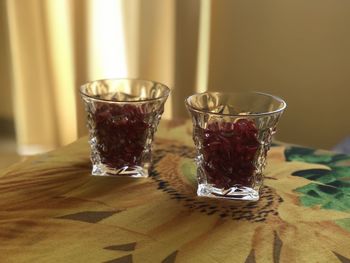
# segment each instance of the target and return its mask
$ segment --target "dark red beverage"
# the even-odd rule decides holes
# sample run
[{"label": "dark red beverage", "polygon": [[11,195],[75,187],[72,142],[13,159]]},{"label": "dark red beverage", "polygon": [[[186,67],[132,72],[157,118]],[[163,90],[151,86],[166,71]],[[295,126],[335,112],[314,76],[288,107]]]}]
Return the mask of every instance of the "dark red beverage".
[{"label": "dark red beverage", "polygon": [[254,182],[254,178],[253,178],[256,168],[254,162],[255,157],[260,145],[257,138],[258,130],[253,121],[246,119],[240,119],[234,123],[228,122],[216,122],[208,124],[206,129],[199,128],[198,137],[202,146],[201,152],[203,157],[203,162],[202,167],[207,177],[208,183],[213,185],[218,188],[228,189],[234,185],[238,185],[247,187],[251,187]]},{"label": "dark red beverage", "polygon": [[127,104],[123,105],[108,103],[96,103],[96,111],[94,112],[93,119],[95,124],[94,131],[97,142],[96,144],[97,150],[101,159],[101,163],[115,168],[129,166],[141,165],[142,161],[142,154],[145,149],[147,137],[150,125],[147,121],[149,117],[141,105],[133,105]]}]

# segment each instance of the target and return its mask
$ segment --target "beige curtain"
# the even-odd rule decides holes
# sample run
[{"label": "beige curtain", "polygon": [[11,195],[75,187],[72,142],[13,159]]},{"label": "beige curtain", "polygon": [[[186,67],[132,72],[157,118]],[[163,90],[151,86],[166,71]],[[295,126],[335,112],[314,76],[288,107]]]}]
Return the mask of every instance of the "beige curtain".
[{"label": "beige curtain", "polygon": [[[11,69],[10,48],[9,44],[7,20],[6,6],[4,0],[0,0],[0,122],[5,121],[9,122],[13,117],[12,99],[11,92],[11,75],[10,77]],[[0,134],[2,130],[1,124],[0,125]]]},{"label": "beige curtain", "polygon": [[13,89],[15,112],[15,120],[19,153],[24,154],[29,154],[46,151],[75,140],[77,133],[75,99],[76,95],[75,88],[72,17],[70,1],[45,1],[31,0],[27,1],[9,0],[7,4],[7,9],[10,39],[13,79]]},{"label": "beige curtain", "polygon": [[23,154],[31,154],[46,151],[71,142],[86,132],[84,121],[85,117],[78,93],[78,87],[86,81],[104,78],[127,77],[136,77],[157,80],[166,84],[174,89],[166,107],[164,118],[182,117],[186,115],[182,102],[185,96],[195,92],[198,51],[199,17],[200,9],[199,0],[180,1],[170,0],[85,0],[59,0],[7,0],[7,14],[11,52],[13,90],[15,109],[15,119],[19,152]]},{"label": "beige curtain", "polygon": [[278,139],[319,148],[330,148],[350,133],[350,123],[346,114],[350,109],[349,97],[350,37],[348,33],[350,2],[338,0],[331,2],[327,0],[310,1],[294,0],[278,1],[192,0],[1,0],[6,2],[7,21],[10,43],[4,49],[10,48],[10,55],[1,60],[1,68],[12,67],[12,80],[1,78],[2,83],[12,83],[15,106],[16,126],[20,152],[25,154],[45,151],[68,143],[85,133],[83,107],[77,92],[79,85],[90,80],[115,77],[136,77],[157,80],[169,85],[174,90],[166,105],[165,118],[183,118],[188,116],[182,100],[195,91],[214,90],[258,90],[282,96],[287,100],[288,107],[279,125]]}]

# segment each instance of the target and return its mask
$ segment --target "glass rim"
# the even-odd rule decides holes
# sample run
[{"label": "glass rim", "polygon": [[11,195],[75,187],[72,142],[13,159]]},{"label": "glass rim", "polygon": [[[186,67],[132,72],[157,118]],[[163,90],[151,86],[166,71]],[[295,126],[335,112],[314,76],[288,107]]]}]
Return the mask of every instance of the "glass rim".
[{"label": "glass rim", "polygon": [[[284,111],[287,105],[285,101],[281,98],[277,96],[262,92],[251,91],[235,92],[217,92],[215,91],[211,92],[208,91],[204,92],[193,94],[185,99],[185,103],[188,109],[195,112],[209,114],[219,116],[239,117],[243,118],[244,117],[253,117],[266,116],[276,114]],[[273,111],[264,112],[256,113],[251,113],[242,115],[238,114],[217,113],[209,111],[210,110],[204,110],[193,107],[189,102],[189,101],[192,97],[200,95],[204,95],[205,94],[224,94],[230,95],[245,94],[260,95],[272,98],[281,103],[282,105],[281,107]]]},{"label": "glass rim", "polygon": [[[109,78],[105,79],[99,79],[91,81],[89,81],[85,83],[79,87],[79,92],[82,96],[87,97],[93,100],[104,102],[113,103],[140,103],[144,102],[155,101],[168,97],[171,91],[171,89],[166,85],[162,83],[156,81],[138,78]],[[86,94],[83,90],[88,84],[91,84],[97,82],[101,82],[104,81],[142,81],[150,83],[159,85],[165,88],[166,91],[164,95],[154,98],[143,99],[135,101],[119,100],[111,100],[99,98],[96,98],[90,95]]]}]

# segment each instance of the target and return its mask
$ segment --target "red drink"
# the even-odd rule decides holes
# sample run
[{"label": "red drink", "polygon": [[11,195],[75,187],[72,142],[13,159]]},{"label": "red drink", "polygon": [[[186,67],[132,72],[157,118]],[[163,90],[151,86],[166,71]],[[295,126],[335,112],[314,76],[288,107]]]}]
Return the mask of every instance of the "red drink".
[{"label": "red drink", "polygon": [[254,163],[255,157],[260,145],[257,136],[258,131],[253,121],[246,119],[239,119],[236,123],[224,122],[216,122],[208,124],[206,129],[199,128],[198,135],[199,140],[202,146],[201,152],[203,157],[203,168],[206,175],[208,183],[214,185],[214,187],[228,189],[236,185],[251,187],[254,182],[254,178],[253,178],[256,168]]},{"label": "red drink", "polygon": [[94,130],[97,143],[97,150],[100,154],[101,162],[111,167],[133,166],[137,165],[141,166],[141,161],[142,153],[145,149],[147,137],[150,125],[147,121],[149,114],[144,113],[142,106],[137,106],[128,104],[122,105],[115,104],[97,103],[96,106],[96,110],[93,116],[94,122],[96,126]]}]

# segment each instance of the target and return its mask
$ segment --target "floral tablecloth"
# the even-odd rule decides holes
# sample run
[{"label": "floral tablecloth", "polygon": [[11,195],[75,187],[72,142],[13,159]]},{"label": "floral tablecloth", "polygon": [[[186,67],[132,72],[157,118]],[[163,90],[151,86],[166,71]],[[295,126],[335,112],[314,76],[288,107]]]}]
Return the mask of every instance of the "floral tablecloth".
[{"label": "floral tablecloth", "polygon": [[350,156],[300,147],[277,144],[270,150],[264,185],[259,202],[240,202],[200,198],[196,196],[195,166],[193,162],[194,153],[190,122],[166,122],[162,121],[156,139],[154,151],[154,167],[150,178],[140,179],[97,177],[90,176],[89,148],[86,137],[70,145],[49,153],[32,158],[8,168],[0,177],[0,262],[105,262],[116,263],[139,262],[216,262],[350,262]]}]

